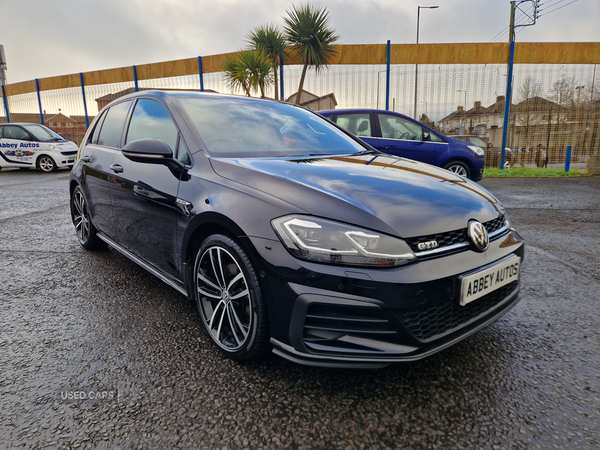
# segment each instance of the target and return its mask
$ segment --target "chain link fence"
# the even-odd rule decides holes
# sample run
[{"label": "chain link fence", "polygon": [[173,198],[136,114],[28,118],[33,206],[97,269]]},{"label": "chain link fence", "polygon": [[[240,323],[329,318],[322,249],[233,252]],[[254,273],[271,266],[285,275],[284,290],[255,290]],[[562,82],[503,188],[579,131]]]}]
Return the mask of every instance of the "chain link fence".
[{"label": "chain link fence", "polygon": [[[504,114],[507,86],[507,63],[389,64],[389,96],[388,91],[388,64],[375,54],[373,63],[355,64],[332,64],[318,75],[310,69],[305,81],[301,103],[314,110],[337,108],[360,108],[389,109],[416,119],[442,133],[475,141],[488,151],[487,166],[498,166],[504,128]],[[596,64],[573,64],[567,61],[563,64],[514,64],[512,94],[507,136],[508,162],[512,167],[564,167],[567,162],[567,147],[571,145],[570,168],[586,169],[594,155],[600,155],[600,89]],[[212,63],[212,70],[177,76],[164,76],[140,80],[84,84],[81,73],[81,85],[64,88],[32,88],[31,82],[21,83],[12,90],[33,92],[11,93],[11,85],[7,85],[0,106],[0,123],[7,121],[6,105],[10,122],[43,123],[79,145],[89,124],[102,108],[118,97],[142,89],[202,90],[241,95],[240,91],[231,91],[218,64]],[[300,80],[302,66],[293,62],[283,67],[283,98],[293,102]],[[274,95],[272,86],[265,91],[268,97]],[[149,71],[155,65],[147,65],[144,70]],[[89,79],[98,73],[84,74]],[[126,68],[113,70],[128,73]]]}]

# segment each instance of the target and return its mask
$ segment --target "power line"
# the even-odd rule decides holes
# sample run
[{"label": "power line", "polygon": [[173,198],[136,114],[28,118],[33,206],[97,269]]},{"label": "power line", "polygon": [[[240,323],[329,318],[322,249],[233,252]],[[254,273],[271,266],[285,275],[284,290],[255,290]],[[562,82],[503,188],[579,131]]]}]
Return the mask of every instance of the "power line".
[{"label": "power line", "polygon": [[[558,10],[563,8],[569,5],[578,1],[579,0],[572,0],[571,2],[559,7],[547,12],[544,14],[542,15],[547,15]],[[557,3],[553,5],[554,7]],[[565,0],[560,0],[563,1]]]}]

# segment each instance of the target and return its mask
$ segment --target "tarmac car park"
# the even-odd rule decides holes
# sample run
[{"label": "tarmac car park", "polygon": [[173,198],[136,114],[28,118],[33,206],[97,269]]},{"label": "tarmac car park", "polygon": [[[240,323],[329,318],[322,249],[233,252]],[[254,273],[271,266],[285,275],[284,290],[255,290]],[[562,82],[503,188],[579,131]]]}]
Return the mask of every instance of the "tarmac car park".
[{"label": "tarmac car park", "polygon": [[0,169],[5,168],[38,169],[44,172],[52,172],[58,169],[66,168],[70,169],[74,164],[78,148],[76,144],[65,139],[54,131],[40,124],[26,123],[10,123],[8,124],[0,124]]}]

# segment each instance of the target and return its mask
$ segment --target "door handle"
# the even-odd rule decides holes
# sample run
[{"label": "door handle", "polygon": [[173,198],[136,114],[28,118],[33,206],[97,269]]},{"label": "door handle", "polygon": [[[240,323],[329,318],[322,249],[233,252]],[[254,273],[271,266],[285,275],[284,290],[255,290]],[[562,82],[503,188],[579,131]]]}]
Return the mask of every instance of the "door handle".
[{"label": "door handle", "polygon": [[384,148],[387,150],[395,150],[398,148],[395,146],[385,146]]},{"label": "door handle", "polygon": [[110,169],[116,173],[120,173],[123,172],[123,167],[121,165],[117,164],[112,164],[110,167]]},{"label": "door handle", "polygon": [[81,157],[81,160],[86,163],[88,163],[92,160],[91,159],[90,157],[86,155],[86,156]]}]

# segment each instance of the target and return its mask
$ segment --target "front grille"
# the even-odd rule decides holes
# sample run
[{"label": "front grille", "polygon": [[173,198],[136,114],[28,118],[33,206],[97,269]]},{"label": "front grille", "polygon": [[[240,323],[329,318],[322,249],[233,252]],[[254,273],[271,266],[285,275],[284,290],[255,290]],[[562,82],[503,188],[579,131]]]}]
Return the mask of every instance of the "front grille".
[{"label": "front grille", "polygon": [[404,327],[419,340],[424,342],[433,340],[450,331],[458,328],[466,324],[475,318],[498,305],[517,287],[518,281],[515,281],[480,298],[464,306],[460,306],[456,300],[449,300],[440,304],[426,308],[420,308],[407,311],[395,312],[397,318]]},{"label": "front grille", "polygon": [[62,152],[60,153],[64,156],[69,156],[76,155],[78,151],[79,150],[74,150],[76,151],[68,151]]},{"label": "front grille", "polygon": [[[438,244],[435,248],[436,252],[435,256],[439,256],[447,253],[443,252],[444,247],[449,247],[453,245],[467,243],[467,228],[447,232],[403,239],[410,246],[411,250],[418,255],[425,250],[419,248],[419,244],[434,241]],[[505,226],[505,219],[504,215],[500,215],[496,219],[483,223],[489,235]],[[464,247],[457,249],[459,250],[463,250],[467,248],[466,244]]]},{"label": "front grille", "polygon": [[495,219],[484,223],[484,225],[489,235],[490,234],[494,232],[505,226],[505,220],[506,222],[504,215],[500,215]]},{"label": "front grille", "polygon": [[436,248],[441,248],[464,242],[467,240],[467,229],[465,228],[460,230],[456,230],[448,232],[405,239],[407,243],[415,253],[423,251],[417,246],[421,243],[429,242],[435,240],[438,244]]}]

